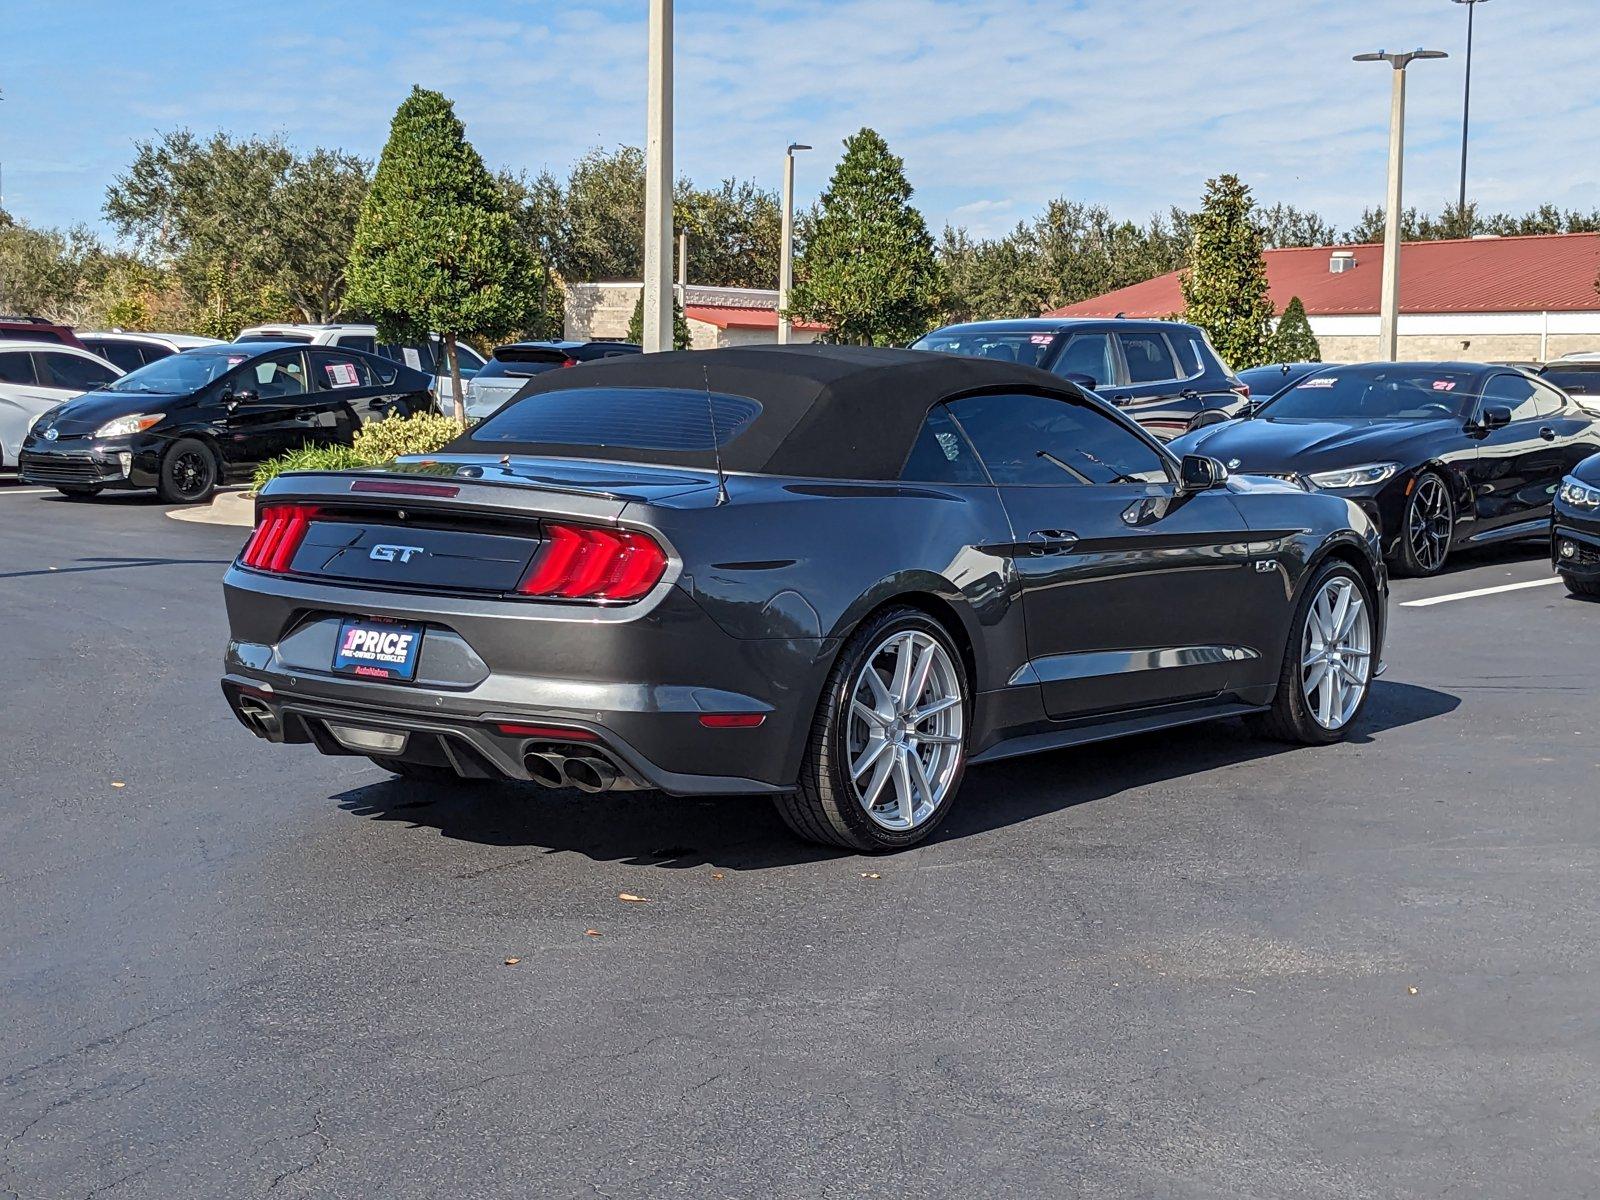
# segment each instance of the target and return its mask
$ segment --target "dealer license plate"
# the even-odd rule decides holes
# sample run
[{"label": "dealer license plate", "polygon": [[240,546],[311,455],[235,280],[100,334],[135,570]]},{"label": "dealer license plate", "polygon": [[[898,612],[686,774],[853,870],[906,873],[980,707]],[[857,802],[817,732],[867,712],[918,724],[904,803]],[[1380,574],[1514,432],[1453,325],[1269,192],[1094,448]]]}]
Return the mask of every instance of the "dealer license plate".
[{"label": "dealer license plate", "polygon": [[370,678],[407,681],[414,678],[423,632],[422,626],[379,619],[346,619],[341,624],[333,658],[334,672]]}]

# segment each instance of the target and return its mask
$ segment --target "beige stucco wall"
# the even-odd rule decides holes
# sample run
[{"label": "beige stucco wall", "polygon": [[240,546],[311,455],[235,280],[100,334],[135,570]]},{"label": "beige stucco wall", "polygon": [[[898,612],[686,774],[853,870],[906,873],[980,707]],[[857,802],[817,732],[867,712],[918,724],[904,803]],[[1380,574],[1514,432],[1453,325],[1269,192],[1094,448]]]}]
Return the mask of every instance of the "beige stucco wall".
[{"label": "beige stucco wall", "polygon": [[[1536,334],[1467,334],[1455,336],[1401,334],[1397,339],[1399,357],[1403,360],[1433,360],[1481,362],[1511,360],[1541,360],[1541,337]],[[1344,336],[1318,335],[1322,360],[1333,362],[1358,362],[1376,360],[1379,356],[1379,339],[1375,336]],[[1600,337],[1552,334],[1548,339],[1548,357],[1554,358],[1573,351],[1600,350]]]}]

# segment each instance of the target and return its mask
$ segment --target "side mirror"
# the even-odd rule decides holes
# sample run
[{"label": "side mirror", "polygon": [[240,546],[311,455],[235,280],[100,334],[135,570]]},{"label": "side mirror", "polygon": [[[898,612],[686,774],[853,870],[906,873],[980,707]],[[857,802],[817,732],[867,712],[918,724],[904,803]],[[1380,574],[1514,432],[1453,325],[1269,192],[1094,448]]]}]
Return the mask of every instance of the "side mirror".
[{"label": "side mirror", "polygon": [[1072,372],[1064,374],[1063,378],[1085,389],[1092,391],[1101,386],[1097,378],[1092,375],[1085,373]]},{"label": "side mirror", "polygon": [[1480,425],[1485,430],[1493,430],[1505,427],[1511,423],[1512,413],[1509,407],[1502,405],[1486,405],[1481,412]]},{"label": "side mirror", "polygon": [[1202,491],[1218,486],[1228,478],[1228,471],[1222,462],[1209,456],[1188,453],[1181,459],[1180,480],[1180,493],[1184,494]]}]

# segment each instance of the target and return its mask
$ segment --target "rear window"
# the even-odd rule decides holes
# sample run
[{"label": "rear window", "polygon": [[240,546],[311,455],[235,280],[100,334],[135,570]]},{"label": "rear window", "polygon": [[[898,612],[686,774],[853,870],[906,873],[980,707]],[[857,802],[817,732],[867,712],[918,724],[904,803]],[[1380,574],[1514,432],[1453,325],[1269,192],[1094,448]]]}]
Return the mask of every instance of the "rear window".
[{"label": "rear window", "polygon": [[1565,368],[1546,368],[1540,372],[1541,378],[1570,394],[1579,395],[1600,395],[1600,364],[1593,369]]},{"label": "rear window", "polygon": [[582,448],[595,451],[597,457],[632,457],[605,452],[620,450],[692,455],[734,445],[759,418],[763,406],[747,397],[685,389],[590,387],[539,393],[511,403],[470,431],[469,442],[491,447],[501,446]]},{"label": "rear window", "polygon": [[910,348],[974,357],[987,358],[1036,366],[1047,360],[1059,334],[1053,331],[971,331],[957,328],[928,334],[914,342]]},{"label": "rear window", "polygon": [[312,335],[293,332],[274,333],[270,332],[241,334],[233,340],[237,344],[260,343],[285,343],[308,344],[313,341]]},{"label": "rear window", "polygon": [[529,378],[548,371],[561,368],[566,359],[564,355],[547,352],[544,358],[520,358],[510,359],[492,358],[479,369],[475,378],[482,379],[502,377]]}]

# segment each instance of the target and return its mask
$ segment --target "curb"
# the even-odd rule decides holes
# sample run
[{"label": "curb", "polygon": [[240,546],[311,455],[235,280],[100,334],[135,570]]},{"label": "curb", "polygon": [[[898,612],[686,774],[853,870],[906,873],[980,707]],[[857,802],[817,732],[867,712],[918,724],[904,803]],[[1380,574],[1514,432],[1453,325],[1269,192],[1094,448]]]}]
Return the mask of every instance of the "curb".
[{"label": "curb", "polygon": [[228,491],[218,493],[208,505],[177,508],[168,511],[165,515],[173,520],[218,525],[252,528],[255,522],[254,495],[244,491]]}]

